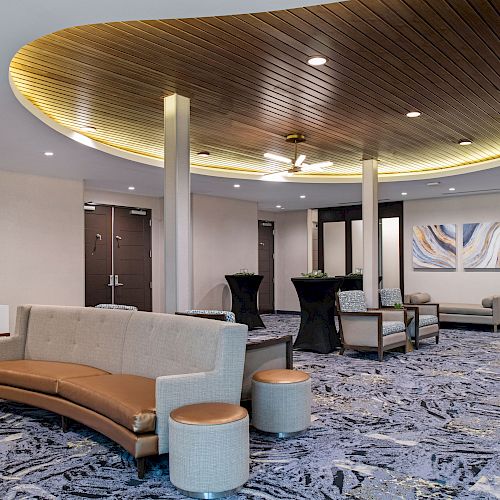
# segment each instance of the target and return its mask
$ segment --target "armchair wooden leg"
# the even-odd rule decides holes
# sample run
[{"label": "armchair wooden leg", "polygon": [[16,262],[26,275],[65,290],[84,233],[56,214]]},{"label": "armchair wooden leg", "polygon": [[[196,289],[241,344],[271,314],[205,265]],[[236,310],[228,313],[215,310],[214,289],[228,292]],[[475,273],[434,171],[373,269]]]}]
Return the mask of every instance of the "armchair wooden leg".
[{"label": "armchair wooden leg", "polygon": [[136,458],[137,468],[137,474],[139,479],[143,479],[145,475],[146,465],[146,457],[141,457],[143,458]]},{"label": "armchair wooden leg", "polygon": [[493,325],[493,333],[497,333],[498,326],[497,325]]},{"label": "armchair wooden leg", "polygon": [[61,417],[61,424],[62,432],[64,433],[68,432],[69,428],[70,420],[68,417],[62,416]]},{"label": "armchair wooden leg", "polygon": [[380,348],[379,346],[378,351],[378,359],[381,363],[383,361],[383,357],[384,353],[383,348]]},{"label": "armchair wooden leg", "polygon": [[440,334],[436,335],[436,344],[439,344],[439,335]]},{"label": "armchair wooden leg", "polygon": [[418,336],[415,336],[415,349],[418,350],[420,346],[420,342]]},{"label": "armchair wooden leg", "polygon": [[342,355],[344,354],[345,350],[343,346],[341,346],[340,349],[339,354]]}]

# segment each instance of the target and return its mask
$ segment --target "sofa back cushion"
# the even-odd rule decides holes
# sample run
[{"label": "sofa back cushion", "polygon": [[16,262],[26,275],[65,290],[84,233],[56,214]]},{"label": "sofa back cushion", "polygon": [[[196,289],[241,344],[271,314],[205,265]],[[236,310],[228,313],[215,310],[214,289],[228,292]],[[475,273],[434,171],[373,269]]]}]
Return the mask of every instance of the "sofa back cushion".
[{"label": "sofa back cushion", "polygon": [[50,306],[35,306],[31,308],[29,319],[25,349],[25,359],[55,361],[83,364],[91,366],[113,373],[121,373],[122,363],[122,351],[125,338],[126,327],[133,313],[129,311],[117,311],[78,307]]},{"label": "sofa back cushion", "polygon": [[127,327],[123,349],[123,356],[122,373],[154,378],[163,375],[171,375],[214,370],[219,350],[219,344],[222,340],[222,330],[226,328],[231,328],[230,324],[218,321],[182,316],[155,313],[135,312],[132,317]]}]

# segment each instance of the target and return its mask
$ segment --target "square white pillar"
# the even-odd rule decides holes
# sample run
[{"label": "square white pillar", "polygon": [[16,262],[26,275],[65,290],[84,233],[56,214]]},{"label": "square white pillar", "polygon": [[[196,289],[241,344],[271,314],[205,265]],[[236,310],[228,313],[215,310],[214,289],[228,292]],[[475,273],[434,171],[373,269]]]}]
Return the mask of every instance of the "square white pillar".
[{"label": "square white pillar", "polygon": [[167,313],[186,310],[191,308],[192,300],[192,263],[190,177],[190,99],[175,94],[164,99],[164,195],[165,281],[165,309]]},{"label": "square white pillar", "polygon": [[363,231],[363,288],[367,301],[368,307],[378,307],[378,260],[378,237],[379,233],[378,222],[378,161],[374,159],[362,161],[363,180],[362,183],[362,209]]}]

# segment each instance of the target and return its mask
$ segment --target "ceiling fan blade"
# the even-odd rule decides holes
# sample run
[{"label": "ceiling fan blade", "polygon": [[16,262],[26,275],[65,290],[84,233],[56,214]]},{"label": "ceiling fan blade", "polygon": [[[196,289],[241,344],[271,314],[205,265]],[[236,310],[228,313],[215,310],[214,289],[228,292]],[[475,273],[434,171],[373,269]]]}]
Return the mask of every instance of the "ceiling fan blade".
[{"label": "ceiling fan blade", "polygon": [[299,155],[294,164],[296,167],[300,167],[303,163],[306,158],[306,155],[302,154],[300,155]]},{"label": "ceiling fan blade", "polygon": [[283,163],[290,164],[292,163],[292,160],[288,158],[278,155],[271,153],[264,153],[263,157],[264,156],[267,160],[268,159]]},{"label": "ceiling fan blade", "polygon": [[302,166],[302,171],[305,172],[320,172],[325,168],[329,167],[333,165],[333,162],[329,161],[324,161],[326,162],[321,162],[313,164],[308,165],[304,164]]}]

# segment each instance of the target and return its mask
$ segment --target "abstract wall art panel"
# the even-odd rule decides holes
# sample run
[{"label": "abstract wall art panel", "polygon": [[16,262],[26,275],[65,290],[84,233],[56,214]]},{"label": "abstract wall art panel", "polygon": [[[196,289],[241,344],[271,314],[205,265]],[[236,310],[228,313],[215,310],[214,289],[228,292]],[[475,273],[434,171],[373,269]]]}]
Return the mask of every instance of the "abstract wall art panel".
[{"label": "abstract wall art panel", "polygon": [[463,225],[463,261],[464,269],[496,269],[500,268],[500,222],[486,222],[482,223],[471,223]]},{"label": "abstract wall art panel", "polygon": [[413,265],[414,269],[456,269],[456,224],[446,224],[444,225],[422,225],[413,227]]}]

